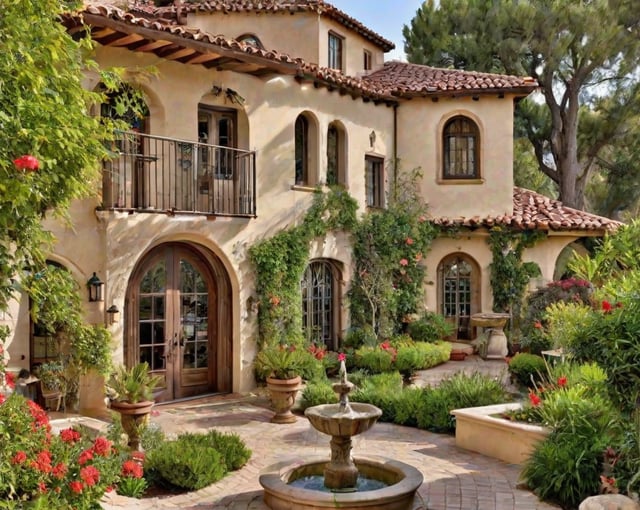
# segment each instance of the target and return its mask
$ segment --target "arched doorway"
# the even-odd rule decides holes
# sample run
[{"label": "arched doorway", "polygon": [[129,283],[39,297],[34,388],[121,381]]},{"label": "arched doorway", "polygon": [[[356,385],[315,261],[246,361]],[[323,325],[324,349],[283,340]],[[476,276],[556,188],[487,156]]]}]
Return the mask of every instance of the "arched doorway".
[{"label": "arched doorway", "polygon": [[231,355],[232,329],[229,280],[220,262],[216,257],[202,249],[185,243],[168,243],[155,248],[144,257],[134,272],[129,283],[126,308],[125,359],[128,367],[140,362],[148,362],[153,373],[163,378],[163,391],[156,398],[157,402],[171,400],[209,393],[231,391]]},{"label": "arched doorway", "polygon": [[474,260],[464,254],[456,253],[445,257],[438,266],[438,304],[440,313],[455,326],[455,334],[458,339],[471,339],[475,337],[473,329],[470,324],[470,316],[481,311],[480,300],[480,271]]}]

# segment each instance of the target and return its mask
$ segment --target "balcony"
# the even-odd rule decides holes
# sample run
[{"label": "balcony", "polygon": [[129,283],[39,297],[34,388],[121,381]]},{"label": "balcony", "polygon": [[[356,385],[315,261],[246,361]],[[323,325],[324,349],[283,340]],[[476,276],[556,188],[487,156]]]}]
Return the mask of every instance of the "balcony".
[{"label": "balcony", "polygon": [[112,147],[113,158],[103,164],[103,208],[109,210],[179,214],[198,214],[239,217],[256,217],[256,193],[255,152],[133,132],[120,132]]}]

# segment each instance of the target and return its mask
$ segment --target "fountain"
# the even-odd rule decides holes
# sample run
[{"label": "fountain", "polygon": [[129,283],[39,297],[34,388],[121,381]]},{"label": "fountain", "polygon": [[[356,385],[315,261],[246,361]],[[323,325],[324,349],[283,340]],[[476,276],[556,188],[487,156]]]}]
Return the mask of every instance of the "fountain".
[{"label": "fountain", "polygon": [[269,467],[260,477],[260,483],[264,489],[264,500],[268,507],[274,510],[288,510],[329,508],[354,509],[364,508],[402,510],[413,508],[415,492],[422,483],[424,477],[416,468],[397,461],[374,456],[361,456],[355,459],[351,457],[352,443],[351,438],[370,429],[382,413],[380,409],[370,404],[350,403],[348,397],[354,385],[348,381],[344,360],[340,360],[340,381],[332,385],[339,398],[339,403],[315,406],[307,409],[305,414],[315,429],[330,436],[331,457],[328,462],[324,459],[311,459],[303,461],[286,461]]}]

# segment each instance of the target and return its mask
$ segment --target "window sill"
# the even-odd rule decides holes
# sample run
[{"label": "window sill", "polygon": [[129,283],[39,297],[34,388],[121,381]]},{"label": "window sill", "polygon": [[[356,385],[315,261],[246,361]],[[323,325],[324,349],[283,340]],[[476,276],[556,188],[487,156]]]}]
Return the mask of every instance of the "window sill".
[{"label": "window sill", "polygon": [[443,179],[439,178],[441,179],[437,179],[436,183],[440,185],[477,185],[484,184],[485,180],[481,178],[479,179],[473,178],[475,179]]},{"label": "window sill", "polygon": [[290,189],[294,191],[311,192],[315,192],[318,188],[313,186],[305,185],[292,185]]}]

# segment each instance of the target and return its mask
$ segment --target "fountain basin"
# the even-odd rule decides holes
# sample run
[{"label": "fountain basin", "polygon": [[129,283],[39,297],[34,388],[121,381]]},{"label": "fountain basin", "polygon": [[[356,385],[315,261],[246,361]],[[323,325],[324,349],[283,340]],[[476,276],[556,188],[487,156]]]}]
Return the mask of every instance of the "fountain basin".
[{"label": "fountain basin", "polygon": [[350,411],[340,412],[339,408],[339,404],[327,404],[310,407],[305,411],[305,415],[315,429],[325,434],[332,436],[350,437],[367,431],[378,419],[382,415],[382,411],[378,408],[372,405],[363,403],[349,403]]},{"label": "fountain basin", "polygon": [[330,493],[291,486],[290,482],[299,478],[312,475],[322,475],[328,461],[324,459],[298,460],[285,461],[268,467],[260,476],[259,481],[264,490],[264,503],[273,510],[317,510],[327,508],[338,508],[346,510],[367,508],[371,509],[410,510],[414,507],[415,492],[423,482],[423,475],[419,470],[402,462],[375,456],[363,456],[353,460],[361,475],[385,482],[389,486],[379,489],[360,492],[334,492]]}]

